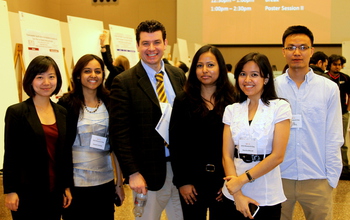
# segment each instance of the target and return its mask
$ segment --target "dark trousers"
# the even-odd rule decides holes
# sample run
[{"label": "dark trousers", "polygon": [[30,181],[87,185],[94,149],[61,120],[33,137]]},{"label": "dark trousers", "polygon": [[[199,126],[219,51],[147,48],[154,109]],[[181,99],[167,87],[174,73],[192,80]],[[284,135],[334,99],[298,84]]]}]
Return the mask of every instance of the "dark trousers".
[{"label": "dark trousers", "polygon": [[223,214],[223,201],[219,202],[214,199],[219,195],[217,194],[219,188],[213,190],[213,188],[208,187],[205,189],[196,188],[198,195],[196,196],[197,200],[193,205],[189,204],[189,205],[186,204],[182,196],[180,194],[181,201],[181,205],[183,210],[184,220],[204,220],[206,219],[207,211],[208,207],[209,209],[209,219],[212,220],[219,220],[226,219],[224,215]]},{"label": "dark trousers", "polygon": [[[260,208],[257,214],[255,215],[254,220],[280,220],[281,214],[281,204],[276,204],[278,205],[270,206],[260,206]],[[237,211],[234,201],[230,200],[225,197],[223,202],[225,207],[225,215],[231,219],[238,220],[245,220],[250,219],[245,217],[244,216],[241,212]]]},{"label": "dark trousers", "polygon": [[25,193],[19,193],[19,204],[18,211],[11,211],[12,216],[13,220],[26,220],[30,219],[41,220],[60,220],[62,211],[63,201],[63,193],[55,192],[44,194],[33,189],[33,192]]},{"label": "dark trousers", "polygon": [[66,220],[114,220],[114,197],[115,193],[114,180],[105,184],[89,187],[72,187],[71,191],[73,199],[71,204],[68,208],[64,210],[63,215],[63,219]]}]

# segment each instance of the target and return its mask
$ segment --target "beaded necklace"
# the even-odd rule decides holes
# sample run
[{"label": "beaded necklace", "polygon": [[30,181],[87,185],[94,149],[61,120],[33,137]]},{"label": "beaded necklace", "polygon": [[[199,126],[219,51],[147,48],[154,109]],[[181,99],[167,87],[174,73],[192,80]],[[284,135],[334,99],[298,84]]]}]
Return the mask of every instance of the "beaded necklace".
[{"label": "beaded necklace", "polygon": [[98,99],[98,102],[94,110],[92,111],[90,111],[86,105],[85,104],[84,102],[84,107],[88,113],[95,113],[98,109],[100,105],[100,99]]}]

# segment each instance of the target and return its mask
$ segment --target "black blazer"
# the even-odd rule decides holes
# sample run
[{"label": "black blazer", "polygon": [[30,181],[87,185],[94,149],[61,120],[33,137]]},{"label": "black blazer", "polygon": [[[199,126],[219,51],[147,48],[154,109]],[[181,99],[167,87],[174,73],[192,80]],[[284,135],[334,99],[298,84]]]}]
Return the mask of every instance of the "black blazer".
[{"label": "black blazer", "polygon": [[[119,162],[125,178],[136,172],[140,172],[145,179],[149,190],[155,191],[160,189],[164,185],[166,174],[166,162],[164,144],[164,140],[158,133],[155,128],[162,114],[157,96],[153,88],[146,72],[140,62],[135,66],[115,77],[113,82],[111,91],[110,116],[110,143],[117,156]],[[168,75],[176,95],[181,92],[185,81],[185,75],[181,69],[165,64],[165,69]]]},{"label": "black blazer", "polygon": [[[8,193],[15,192],[19,194],[29,192],[49,192],[49,176],[48,155],[45,136],[43,129],[35,108],[32,98],[30,98],[25,101],[8,107],[5,118],[5,151],[4,158],[3,173],[4,193]],[[66,135],[66,110],[62,107],[52,102],[51,103],[55,114],[58,131],[58,138],[56,146],[55,158],[56,166],[56,189],[63,191],[65,188],[73,186],[73,179],[72,156],[71,148],[65,147]]]}]

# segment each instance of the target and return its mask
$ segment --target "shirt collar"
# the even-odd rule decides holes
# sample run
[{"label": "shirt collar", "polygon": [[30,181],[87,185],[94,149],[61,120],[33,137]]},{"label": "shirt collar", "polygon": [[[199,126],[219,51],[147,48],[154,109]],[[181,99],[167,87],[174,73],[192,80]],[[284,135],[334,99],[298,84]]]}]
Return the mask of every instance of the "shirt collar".
[{"label": "shirt collar", "polygon": [[155,77],[155,73],[156,74],[162,71],[164,72],[162,73],[165,73],[165,69],[163,60],[161,60],[161,67],[160,71],[156,72],[150,67],[142,60],[141,59],[141,63],[146,72],[148,76],[153,77]]},{"label": "shirt collar", "polygon": [[[312,69],[313,68],[309,68],[309,72],[305,75],[305,79],[304,81],[308,83],[314,78],[315,74]],[[289,75],[289,70],[288,68],[285,74],[287,74],[287,77],[286,77],[289,81],[293,81]]]}]

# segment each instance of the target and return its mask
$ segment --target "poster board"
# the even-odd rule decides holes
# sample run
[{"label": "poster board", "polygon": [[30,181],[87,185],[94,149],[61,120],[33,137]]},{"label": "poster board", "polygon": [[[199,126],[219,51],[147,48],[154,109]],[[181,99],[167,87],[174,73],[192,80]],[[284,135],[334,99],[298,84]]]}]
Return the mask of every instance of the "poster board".
[{"label": "poster board", "polygon": [[130,67],[136,65],[139,60],[137,45],[135,34],[135,30],[133,28],[129,28],[120,26],[113,25],[109,25],[110,31],[109,29],[111,37],[110,38],[111,42],[110,43],[112,55],[114,59],[118,56],[122,55],[128,58],[130,63]]},{"label": "poster board", "polygon": [[67,16],[69,31],[73,57],[73,64],[75,64],[79,58],[86,54],[94,54],[102,58],[100,48],[100,43],[99,38],[103,31],[103,22],[101,21],[94,20],[77,17],[71,16]]},{"label": "poster board", "polygon": [[[61,37],[60,24],[58,20],[48,18],[27,13],[19,11],[19,15],[20,23],[22,40],[23,48],[23,56],[25,68],[29,65],[30,61],[37,56],[42,55],[49,56],[53,58],[59,67],[61,73],[62,79],[62,85],[60,93],[57,95],[59,96],[63,95],[63,93],[67,92],[68,84],[64,63],[63,52]],[[52,101],[57,101],[57,97],[52,97]]]},{"label": "poster board", "polygon": [[187,41],[183,39],[179,38],[177,38],[177,43],[179,51],[179,60],[177,61],[181,61],[185,63],[188,67],[190,66],[189,57],[188,49],[187,45]]},{"label": "poster board", "polygon": [[1,38],[0,45],[0,50],[3,55],[0,60],[0,65],[2,69],[2,78],[0,82],[0,86],[1,90],[0,95],[1,102],[0,111],[0,164],[0,169],[4,168],[3,167],[4,141],[4,119],[7,107],[18,102],[18,93],[16,84],[16,80],[14,67],[12,45],[10,33],[10,29],[8,11],[7,5],[6,1],[0,1],[0,34]]}]

